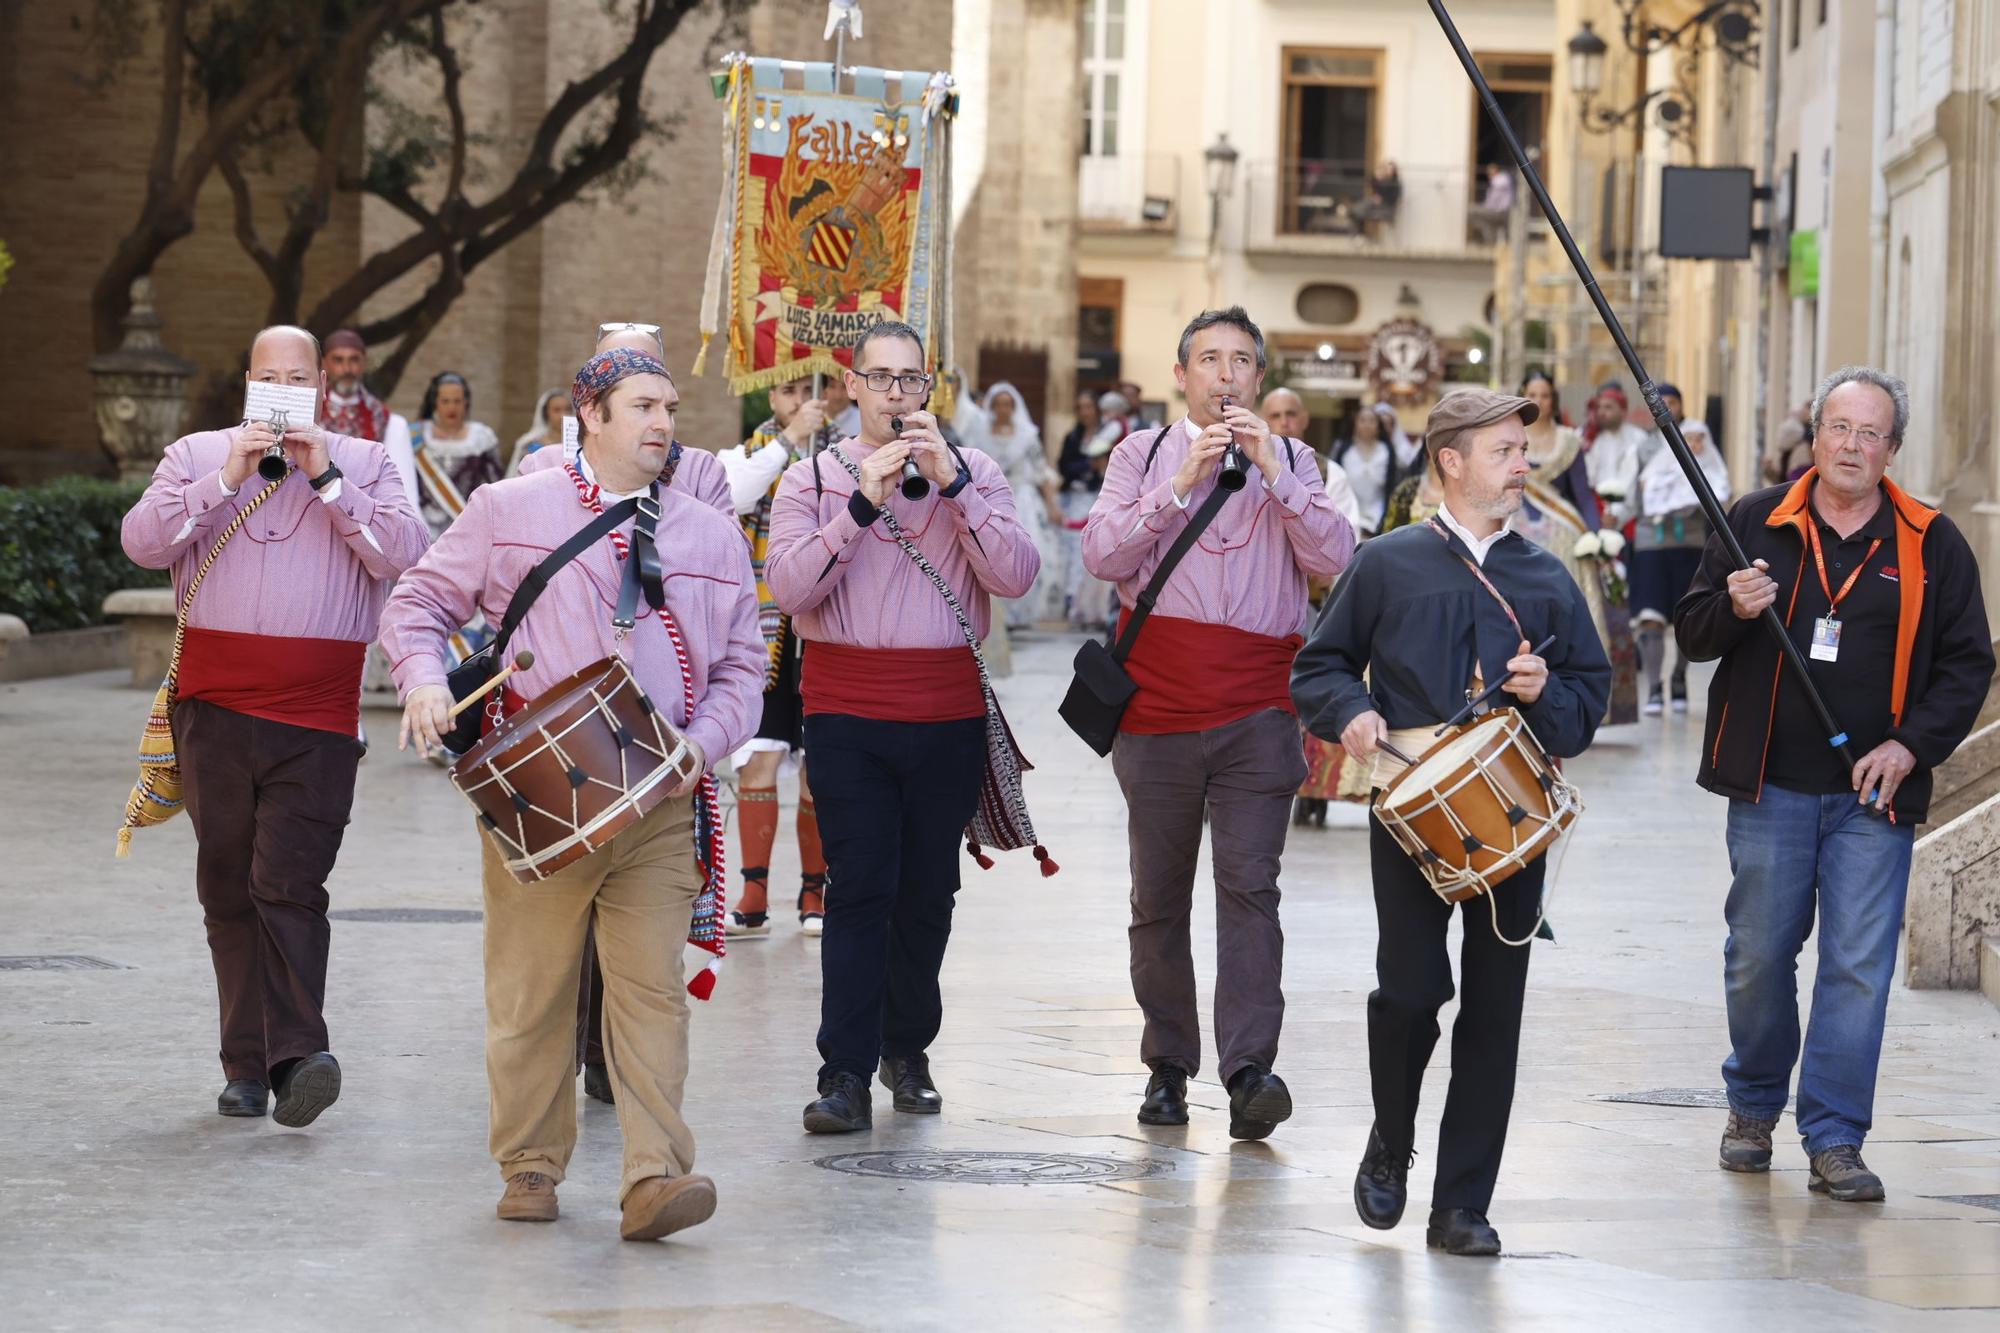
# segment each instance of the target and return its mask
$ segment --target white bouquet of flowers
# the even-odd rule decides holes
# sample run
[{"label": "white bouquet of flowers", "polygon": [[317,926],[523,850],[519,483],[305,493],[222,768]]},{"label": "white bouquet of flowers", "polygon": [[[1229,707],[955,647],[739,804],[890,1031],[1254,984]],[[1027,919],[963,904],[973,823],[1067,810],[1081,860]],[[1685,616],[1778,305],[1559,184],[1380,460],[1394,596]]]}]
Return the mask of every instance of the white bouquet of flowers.
[{"label": "white bouquet of flowers", "polygon": [[1615,560],[1624,550],[1626,544],[1623,535],[1614,529],[1606,529],[1599,532],[1587,533],[1578,538],[1573,548],[1573,555],[1579,559],[1600,559]]},{"label": "white bouquet of flowers", "polygon": [[1608,502],[1616,502],[1626,498],[1627,489],[1622,479],[1606,478],[1602,483],[1596,486],[1596,491],[1601,500]]}]

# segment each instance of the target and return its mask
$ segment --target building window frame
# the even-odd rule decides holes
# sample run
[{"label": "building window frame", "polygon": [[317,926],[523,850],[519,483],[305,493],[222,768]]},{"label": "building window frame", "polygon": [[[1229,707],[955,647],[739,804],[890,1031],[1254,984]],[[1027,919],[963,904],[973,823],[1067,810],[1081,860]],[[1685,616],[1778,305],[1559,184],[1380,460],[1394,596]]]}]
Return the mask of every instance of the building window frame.
[{"label": "building window frame", "polygon": [[[1382,114],[1386,82],[1386,48],[1307,45],[1285,45],[1279,52],[1280,125],[1278,173],[1281,179],[1280,204],[1280,229],[1289,232],[1310,230],[1301,224],[1300,190],[1302,157],[1298,147],[1304,89],[1316,87],[1364,88],[1369,93],[1366,153],[1360,167],[1356,198],[1360,198],[1379,161]],[[1294,65],[1301,57],[1368,62],[1367,74],[1328,73],[1321,75],[1300,75]]]},{"label": "building window frame", "polygon": [[[1082,17],[1082,76],[1084,100],[1084,129],[1080,155],[1087,158],[1117,158],[1126,151],[1130,138],[1122,106],[1132,45],[1132,0],[1085,0]],[[1114,27],[1118,34],[1117,55],[1107,54],[1110,33]]]}]

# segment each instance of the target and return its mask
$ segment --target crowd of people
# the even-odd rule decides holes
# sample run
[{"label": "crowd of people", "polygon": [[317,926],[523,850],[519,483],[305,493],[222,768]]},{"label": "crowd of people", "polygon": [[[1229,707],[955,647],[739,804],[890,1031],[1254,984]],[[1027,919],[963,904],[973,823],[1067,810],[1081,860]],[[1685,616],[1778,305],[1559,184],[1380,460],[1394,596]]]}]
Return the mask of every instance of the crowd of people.
[{"label": "crowd of people", "polygon": [[[740,444],[712,453],[676,438],[679,397],[656,325],[606,323],[568,388],[546,392],[508,458],[461,375],[438,374],[410,424],[367,391],[361,338],[275,326],[252,341],[249,378],[320,391],[320,420],[202,432],[172,444],[123,529],[132,560],[172,572],[187,624],[168,703],[218,990],[224,1115],[311,1125],[342,1092],[324,1016],[330,876],[351,811],[368,644],[404,705],[399,742],[454,758],[466,706],[489,742],[575,674],[612,663],[674,742],[671,780],[615,834],[524,874],[491,812],[480,819],[491,1153],[503,1178],[500,1219],[550,1222],[577,1136],[575,1087],[619,1107],[621,1236],[653,1240],[707,1220],[718,1203],[681,1110],[689,1057],[687,996],[713,989],[714,965],[686,980],[681,947],[769,937],[780,773],[797,771],[798,930],[820,940],[819,1069],[800,1124],[811,1135],[870,1129],[878,1080],[898,1114],[937,1115],[947,1103],[930,1068],[962,855],[1027,848],[1050,876],[981,648],[1003,618],[1110,630],[1116,647],[1087,643],[1062,717],[1109,760],[1128,812],[1130,982],[1142,1016],[1140,1123],[1187,1125],[1204,1047],[1190,936],[1200,847],[1211,839],[1218,954],[1211,1023],[1232,1138],[1267,1138],[1294,1113],[1277,1061],[1284,1011],[1280,863],[1302,800],[1373,799],[1426,764],[1431,739],[1455,717],[1515,719],[1542,756],[1541,800],[1603,724],[1686,706],[1688,662],[1714,659],[1699,783],[1729,800],[1725,1170],[1765,1171],[1794,1068],[1811,1189],[1845,1201],[1885,1197],[1863,1158],[1914,826],[1926,818],[1931,774],[1972,727],[1995,671],[1975,561],[1955,526],[1883,475],[1909,428],[1908,395],[1894,375],[1855,366],[1829,376],[1729,523],[1756,563],[1739,570],[1706,524],[1691,475],[1607,383],[1572,422],[1547,375],[1530,374],[1515,394],[1466,387],[1415,409],[1366,405],[1325,458],[1306,446],[1306,402],[1266,383],[1267,345],[1247,312],[1204,310],[1181,332],[1172,374],[1184,412],[1159,421],[1131,383],[1084,395],[1053,459],[1021,391],[957,378],[950,420],[928,410],[938,384],[917,329],[884,320],[858,337],[843,375],[773,386],[769,414]],[[1547,852],[1467,895],[1441,888],[1436,864],[1484,846],[1469,835],[1420,856],[1400,843],[1375,805],[1369,859],[1379,945],[1366,1011],[1372,1122],[1353,1195],[1364,1224],[1395,1227],[1405,1207],[1419,1092],[1455,982],[1445,940],[1456,903],[1466,924],[1427,1244],[1455,1256],[1501,1252],[1489,1214],[1504,1150]],[[1834,746],[1758,620],[1780,600],[1805,672],[1847,727]],[[637,733],[622,721],[608,739],[615,773],[561,750],[561,793],[623,782]],[[741,894],[726,913],[718,772],[734,765]],[[457,683],[499,609],[520,655],[477,687]],[[1663,384],[1700,476],[1727,497],[1720,447]],[[1810,1029],[1798,1026],[1795,962],[1816,927],[1819,971]],[[257,489],[273,448],[287,471]]]}]

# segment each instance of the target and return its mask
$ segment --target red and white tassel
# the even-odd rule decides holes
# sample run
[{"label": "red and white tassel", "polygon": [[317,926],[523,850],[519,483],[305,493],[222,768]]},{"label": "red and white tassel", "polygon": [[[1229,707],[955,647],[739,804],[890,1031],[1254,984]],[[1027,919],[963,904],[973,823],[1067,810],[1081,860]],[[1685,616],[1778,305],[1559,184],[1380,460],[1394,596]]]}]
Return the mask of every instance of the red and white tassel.
[{"label": "red and white tassel", "polygon": [[711,999],[717,983],[723,958],[717,957],[710,960],[686,985],[687,992],[696,1000],[707,1001]]}]

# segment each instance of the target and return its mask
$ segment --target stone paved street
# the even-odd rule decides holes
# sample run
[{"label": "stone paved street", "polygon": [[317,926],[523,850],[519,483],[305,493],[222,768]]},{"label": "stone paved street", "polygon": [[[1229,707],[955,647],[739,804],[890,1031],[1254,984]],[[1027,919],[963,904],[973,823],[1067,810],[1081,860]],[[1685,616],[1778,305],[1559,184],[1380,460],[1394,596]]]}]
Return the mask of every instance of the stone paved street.
[{"label": "stone paved street", "polygon": [[[1536,946],[1514,1128],[1492,1216],[1510,1251],[1499,1263],[1427,1254],[1422,1231],[1447,1042],[1426,1085],[1410,1217],[1390,1234],[1361,1227],[1349,1195],[1369,1117],[1362,1015],[1374,950],[1364,834],[1355,811],[1335,812],[1341,827],[1294,832],[1286,860],[1289,1020],[1280,1064],[1299,1111],[1267,1144],[1232,1144],[1222,1089],[1200,1081],[1187,1130],[1139,1128],[1138,1016],[1125,978],[1123,810],[1111,774],[1053,716],[1075,640],[1047,636],[1018,643],[1002,696],[1031,758],[1030,799],[1062,874],[1044,882],[1024,853],[967,876],[946,974],[947,1024],[932,1056],[947,1108],[936,1120],[879,1113],[872,1137],[808,1139],[798,1122],[816,1068],[817,951],[784,919],[770,940],[735,945],[715,1002],[697,1006],[687,1112],[722,1200],[715,1221],[660,1245],[618,1242],[616,1113],[587,1100],[559,1224],[526,1228],[493,1219],[500,1183],[487,1154],[479,928],[475,921],[335,921],[328,1016],[346,1079],[342,1102],[306,1132],[217,1116],[213,984],[192,885],[189,823],[141,833],[129,862],[110,855],[148,696],[111,673],[0,687],[0,807],[8,812],[0,875],[0,956],[86,955],[113,969],[0,971],[0,1327],[15,1329],[1205,1328],[1986,1329],[2000,1326],[2000,1012],[1976,993],[1896,992],[1868,1158],[1890,1187],[1887,1205],[1841,1205],[1807,1195],[1805,1160],[1786,1121],[1771,1175],[1729,1176],[1714,1168],[1724,1027],[1720,990],[1723,804],[1691,786],[1700,712],[1612,732],[1572,770],[1590,804],[1555,890],[1556,946]],[[374,739],[333,890],[335,909],[478,909],[475,838],[467,808],[440,771],[392,752],[393,714],[372,711]],[[820,1159],[865,1150],[932,1152],[932,1167],[990,1168],[982,1152],[1078,1154],[1108,1177],[975,1183],[834,1173]],[[1213,975],[1212,905],[1197,912],[1197,969]],[[772,884],[793,881],[788,818]]]}]

